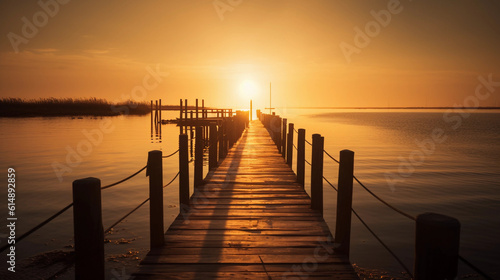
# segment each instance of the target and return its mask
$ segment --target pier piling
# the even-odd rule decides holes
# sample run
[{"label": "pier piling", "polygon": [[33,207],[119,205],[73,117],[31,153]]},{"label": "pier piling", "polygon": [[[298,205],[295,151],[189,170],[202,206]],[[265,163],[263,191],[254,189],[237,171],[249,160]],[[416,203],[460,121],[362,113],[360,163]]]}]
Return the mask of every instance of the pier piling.
[{"label": "pier piling", "polygon": [[150,247],[154,248],[162,246],[164,242],[163,200],[163,175],[162,152],[158,150],[148,152],[148,162],[146,175],[149,176],[150,217]]},{"label": "pier piling", "polygon": [[336,251],[344,255],[349,256],[350,252],[350,243],[351,221],[352,196],[353,186],[354,152],[349,150],[342,150],[340,153],[340,159],[338,181],[337,208],[337,212],[335,238],[335,243],[337,243],[337,247]]},{"label": "pier piling", "polygon": [[74,227],[75,257],[75,279],[80,280],[86,280],[95,279],[104,280],[105,276],[104,263],[104,233],[102,221],[101,190],[101,181],[96,178],[87,178],[73,181],[73,205]]},{"label": "pier piling", "polygon": [[323,215],[323,158],[324,138],[319,134],[314,134],[312,137],[312,149],[311,172],[311,208],[318,211]]}]

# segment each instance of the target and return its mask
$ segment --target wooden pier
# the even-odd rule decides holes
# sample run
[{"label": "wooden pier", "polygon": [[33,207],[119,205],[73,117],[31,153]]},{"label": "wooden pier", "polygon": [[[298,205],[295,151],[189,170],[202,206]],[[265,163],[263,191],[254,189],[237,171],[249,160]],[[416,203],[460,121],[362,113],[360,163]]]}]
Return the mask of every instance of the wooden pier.
[{"label": "wooden pier", "polygon": [[[182,110],[179,115],[179,150],[164,156],[161,150],[149,151],[146,166],[123,180],[102,187],[99,178],[86,178],[73,181],[73,202],[28,233],[32,232],[73,206],[75,235],[75,279],[105,279],[104,236],[119,223],[149,201],[150,251],[134,274],[135,279],[355,279],[359,279],[349,261],[352,212],[368,230],[395,259],[409,276],[417,280],[438,279],[456,279],[459,259],[488,279],[483,272],[459,255],[460,224],[456,218],[434,213],[425,213],[413,216],[389,204],[369,190],[354,174],[354,151],[340,150],[338,161],[324,149],[324,138],[319,134],[313,134],[311,143],[306,140],[304,128],[295,129],[293,124],[275,114],[265,114],[257,110],[258,121],[249,122],[249,111],[224,110],[214,117],[209,117],[203,109],[200,118],[195,106],[195,111]],[[416,224],[414,274],[369,227],[352,207],[354,181],[385,205]],[[101,191],[122,183],[144,171],[149,178],[149,197],[106,230],[102,226]],[[169,186],[178,177],[180,213],[165,233],[163,189]],[[323,184],[324,180],[337,192],[335,230],[334,238],[323,218]],[[163,160],[179,153],[179,171],[169,183],[163,184]],[[323,158],[325,154],[339,165],[338,186],[333,185],[323,175]],[[191,158],[194,150],[194,169],[193,176],[194,194],[190,194],[189,142],[191,145]],[[310,164],[310,196],[304,191],[305,163]],[[305,157],[305,143],[311,146],[310,163]],[[209,174],[203,179],[205,160],[208,159]],[[154,119],[161,135],[161,115]],[[294,133],[297,133],[297,145],[294,144]],[[291,168],[296,163],[296,174]],[[204,150],[208,150],[206,158]]]},{"label": "wooden pier", "polygon": [[264,126],[258,121],[253,121],[245,132],[215,169],[209,172],[202,185],[197,186],[190,200],[189,208],[181,212],[165,233],[164,245],[152,249],[141,263],[139,270],[133,276],[138,279],[358,279],[349,261],[348,256],[335,253],[332,235],[320,212],[311,208],[311,200],[289,165],[285,161]]}]

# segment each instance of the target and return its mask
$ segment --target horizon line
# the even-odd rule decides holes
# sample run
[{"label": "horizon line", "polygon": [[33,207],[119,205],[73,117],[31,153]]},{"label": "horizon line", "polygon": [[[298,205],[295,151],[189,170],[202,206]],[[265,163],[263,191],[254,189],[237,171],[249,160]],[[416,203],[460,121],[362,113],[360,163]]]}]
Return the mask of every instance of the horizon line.
[{"label": "horizon line", "polygon": [[288,107],[275,107],[275,109],[424,109],[428,110],[435,109],[472,109],[487,110],[491,110],[500,109],[500,107],[491,106],[477,107],[458,107],[444,106],[428,107],[406,106],[387,107],[379,106],[354,107],[353,106],[343,107],[336,106],[332,107],[324,106],[294,106]]}]

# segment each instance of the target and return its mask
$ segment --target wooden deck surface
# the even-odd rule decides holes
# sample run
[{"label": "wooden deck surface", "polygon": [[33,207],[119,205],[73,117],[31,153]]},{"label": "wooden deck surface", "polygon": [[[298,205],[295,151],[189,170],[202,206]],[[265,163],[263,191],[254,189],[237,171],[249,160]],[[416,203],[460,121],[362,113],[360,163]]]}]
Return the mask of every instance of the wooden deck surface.
[{"label": "wooden deck surface", "polygon": [[343,279],[358,279],[348,259],[333,253],[333,238],[323,218],[316,212],[310,209],[310,197],[296,181],[296,177],[292,170],[287,166],[267,132],[260,122],[254,121],[217,169],[208,174],[205,185],[196,190],[191,199],[191,209],[185,215],[179,215],[169,228],[165,235],[165,246],[149,252],[134,275],[135,279]]}]

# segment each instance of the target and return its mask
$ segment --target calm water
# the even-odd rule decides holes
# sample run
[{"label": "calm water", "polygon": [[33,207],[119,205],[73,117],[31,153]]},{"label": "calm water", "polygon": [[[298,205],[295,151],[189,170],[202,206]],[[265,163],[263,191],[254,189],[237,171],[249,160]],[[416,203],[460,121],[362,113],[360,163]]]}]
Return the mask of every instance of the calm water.
[{"label": "calm water", "polygon": [[[500,209],[500,112],[474,113],[467,118],[443,119],[443,112],[395,111],[391,112],[322,110],[283,110],[276,112],[295,124],[295,128],[305,128],[309,141],[312,133],[321,133],[325,138],[325,149],[336,158],[341,149],[355,150],[355,174],[366,185],[388,202],[413,215],[431,211],[455,217],[462,223],[460,254],[499,279],[500,249],[500,219],[497,213]],[[7,167],[15,167],[17,176],[17,229],[18,236],[71,202],[71,184],[73,180],[90,176],[100,178],[104,185],[120,180],[145,166],[148,150],[159,149],[168,154],[177,149],[178,129],[173,125],[163,125],[162,140],[150,137],[149,116],[141,117],[119,117],[96,119],[43,118],[21,119],[0,119],[0,165],[3,181],[7,182]],[[392,211],[355,184],[353,207],[412,270],[413,263],[414,222]],[[148,248],[148,205],[132,215],[107,237],[111,242],[106,245],[107,279],[116,278],[116,273],[131,273]],[[130,181],[102,192],[104,228],[106,228],[148,197],[148,182],[144,172]],[[17,245],[17,260],[53,250],[60,250],[72,243],[72,211],[69,211]],[[379,268],[398,276],[403,270],[353,216],[351,261],[364,268]],[[165,190],[165,224],[169,225],[178,213],[177,181]],[[333,232],[335,227],[335,193],[325,182],[325,218]],[[177,156],[164,160],[164,183],[168,182],[178,172]],[[325,156],[325,176],[336,185],[338,166]],[[434,129],[441,129],[440,142],[431,139]],[[5,205],[7,196],[5,187],[0,189],[1,205]],[[0,230],[1,245],[5,242],[6,229],[2,226]],[[460,265],[461,275],[472,273],[464,265]],[[390,178],[397,178],[396,184],[389,184],[385,176],[390,173]],[[7,212],[1,211],[0,219],[6,222]],[[60,172],[59,179],[53,166],[56,161]],[[418,146],[424,140],[427,146]],[[71,279],[71,270],[65,278]],[[74,156],[79,150],[80,158]],[[3,253],[0,259],[5,264]],[[307,157],[311,152],[307,146]]]}]

